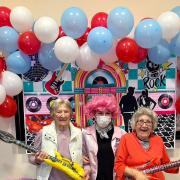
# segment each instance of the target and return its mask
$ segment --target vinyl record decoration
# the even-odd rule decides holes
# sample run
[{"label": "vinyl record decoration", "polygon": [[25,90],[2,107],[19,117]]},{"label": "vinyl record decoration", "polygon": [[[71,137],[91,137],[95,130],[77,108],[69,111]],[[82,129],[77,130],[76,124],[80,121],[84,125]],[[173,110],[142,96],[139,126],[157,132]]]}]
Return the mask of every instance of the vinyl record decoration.
[{"label": "vinyl record decoration", "polygon": [[169,95],[167,94],[163,94],[159,96],[161,97],[158,98],[158,105],[163,109],[167,109],[171,107],[173,102],[173,98]]},{"label": "vinyl record decoration", "polygon": [[59,97],[55,97],[53,96],[49,98],[48,99],[46,103],[46,107],[47,105],[48,110],[50,110],[50,102],[53,100],[55,100]]},{"label": "vinyl record decoration", "polygon": [[68,99],[71,104],[72,110],[74,113],[75,111],[75,102],[74,97],[71,97]]},{"label": "vinyl record decoration", "polygon": [[42,105],[41,101],[36,97],[31,97],[27,99],[26,103],[26,107],[28,110],[29,111],[35,113],[33,112],[37,112],[41,109]]}]

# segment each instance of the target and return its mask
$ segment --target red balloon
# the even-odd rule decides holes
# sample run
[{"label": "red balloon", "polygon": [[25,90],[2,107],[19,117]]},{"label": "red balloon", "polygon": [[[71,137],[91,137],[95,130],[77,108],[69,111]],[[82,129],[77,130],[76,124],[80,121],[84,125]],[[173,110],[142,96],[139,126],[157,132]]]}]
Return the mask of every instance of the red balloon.
[{"label": "red balloon", "polygon": [[176,111],[177,114],[180,114],[180,97],[178,97],[175,103]]},{"label": "red balloon", "polygon": [[93,17],[91,21],[91,28],[94,28],[100,26],[107,28],[107,20],[108,14],[104,12],[99,12],[97,13],[93,16]]},{"label": "red balloon", "polygon": [[25,54],[30,55],[36,54],[39,50],[41,46],[41,42],[39,41],[35,35],[35,33],[33,32],[27,31],[29,32],[25,32],[20,35],[18,41],[19,49],[25,53]]},{"label": "red balloon", "polygon": [[10,117],[16,114],[17,110],[17,105],[15,100],[10,96],[6,96],[5,100],[0,106],[0,116],[6,117]]},{"label": "red balloon", "polygon": [[10,20],[10,16],[11,10],[9,8],[2,6],[0,6],[0,27],[4,26],[8,26],[12,27]]},{"label": "red balloon", "polygon": [[125,63],[133,62],[131,61],[135,59],[136,59],[137,54],[138,50],[138,46],[134,39],[128,38],[124,38],[122,39],[117,43],[116,50],[116,54],[119,60]]},{"label": "red balloon", "polygon": [[58,38],[60,38],[64,36],[66,36],[66,35],[62,29],[61,25],[59,28],[59,33]]},{"label": "red balloon", "polygon": [[0,74],[1,72],[6,70],[6,62],[4,58],[5,57],[0,57]]},{"label": "red balloon", "polygon": [[87,38],[89,33],[91,29],[88,27],[84,34],[82,35],[84,36],[82,36],[77,39],[76,40],[79,46],[83,45],[86,41],[87,43]]},{"label": "red balloon", "polygon": [[148,49],[143,48],[139,46],[138,45],[138,49],[137,54],[135,58],[135,60],[134,58],[131,62],[135,63],[139,63],[145,59],[147,57],[148,53]]}]

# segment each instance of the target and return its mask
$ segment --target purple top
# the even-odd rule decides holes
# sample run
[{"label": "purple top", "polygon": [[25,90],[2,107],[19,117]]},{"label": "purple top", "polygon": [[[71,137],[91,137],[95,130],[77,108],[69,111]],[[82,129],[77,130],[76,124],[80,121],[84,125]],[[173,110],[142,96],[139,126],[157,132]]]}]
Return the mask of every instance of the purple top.
[{"label": "purple top", "polygon": [[[58,143],[57,151],[61,153],[61,155],[71,160],[71,157],[69,149],[70,137],[70,130],[71,129],[67,128],[63,130],[57,129],[57,145]],[[50,173],[49,180],[72,180],[72,178],[71,178],[63,172],[54,168],[53,167]],[[35,137],[34,147],[40,151],[41,150],[42,136],[42,131],[39,131],[37,134],[36,139]],[[29,158],[30,162],[37,165],[35,162],[35,157],[31,155]]]}]

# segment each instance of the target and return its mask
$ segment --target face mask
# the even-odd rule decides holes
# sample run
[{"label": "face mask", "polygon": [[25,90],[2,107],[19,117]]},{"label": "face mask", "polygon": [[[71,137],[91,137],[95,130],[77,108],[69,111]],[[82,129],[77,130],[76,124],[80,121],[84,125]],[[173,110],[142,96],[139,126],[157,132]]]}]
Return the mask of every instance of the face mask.
[{"label": "face mask", "polygon": [[96,116],[96,121],[97,125],[101,128],[105,128],[109,125],[111,121],[111,117],[109,116]]}]

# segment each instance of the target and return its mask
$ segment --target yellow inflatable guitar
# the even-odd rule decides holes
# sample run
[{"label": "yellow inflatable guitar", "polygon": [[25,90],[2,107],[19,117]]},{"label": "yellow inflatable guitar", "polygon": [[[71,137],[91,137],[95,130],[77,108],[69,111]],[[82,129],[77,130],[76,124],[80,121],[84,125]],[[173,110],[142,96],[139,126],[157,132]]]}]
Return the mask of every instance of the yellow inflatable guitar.
[{"label": "yellow inflatable guitar", "polygon": [[60,170],[61,171],[62,171],[71,177],[76,180],[82,180],[84,176],[85,175],[84,170],[78,163],[74,162],[73,162],[70,160],[64,157],[62,157],[60,153],[56,151],[55,150],[55,155],[56,157],[54,158],[50,157],[50,159],[44,159],[44,162],[53,167]]},{"label": "yellow inflatable guitar", "polygon": [[[49,159],[44,159],[44,162],[51,166],[60,170],[61,171],[62,171],[68,175],[73,179],[78,180],[83,180],[84,178],[85,173],[83,168],[77,163],[70,160],[66,158],[62,157],[60,153],[56,151],[55,154],[56,157],[50,156],[49,155]],[[34,147],[27,145],[24,143],[20,141],[15,139],[15,137],[11,134],[7,132],[0,130],[0,139],[3,141],[7,143],[13,143],[22,147],[33,153],[37,153],[39,151],[34,148]]]}]

